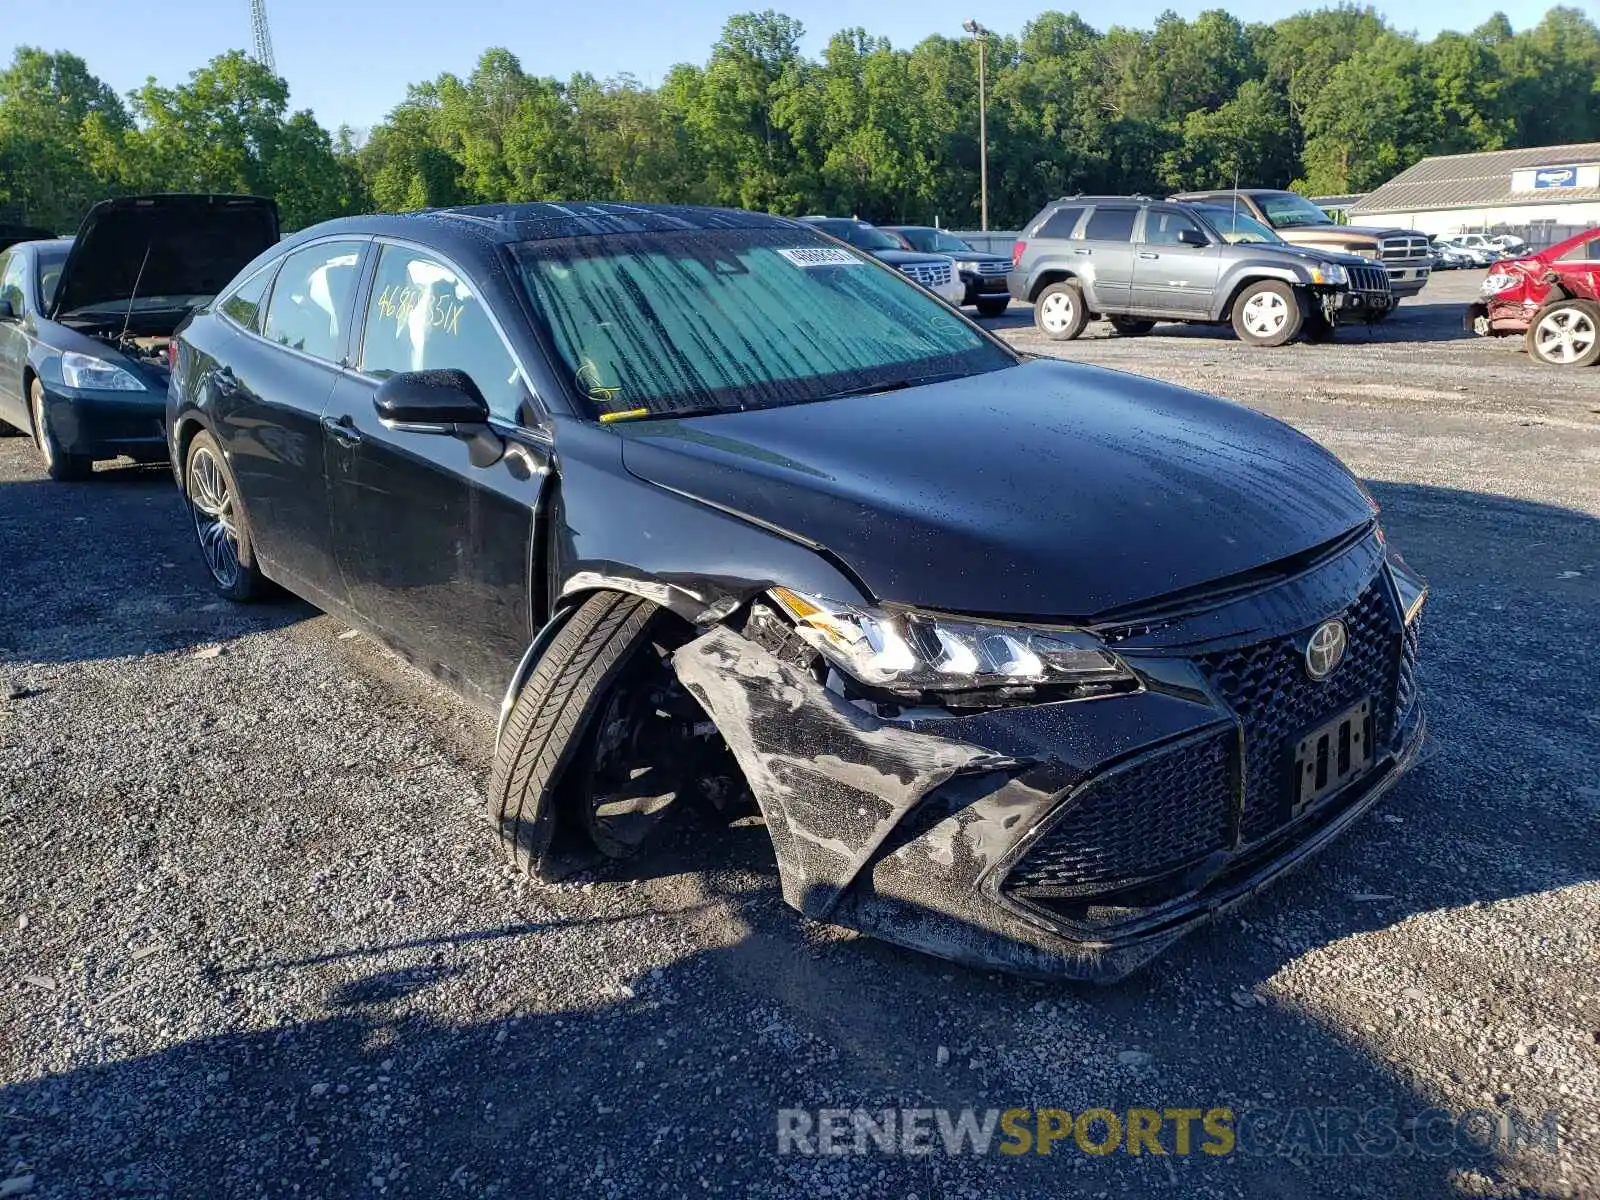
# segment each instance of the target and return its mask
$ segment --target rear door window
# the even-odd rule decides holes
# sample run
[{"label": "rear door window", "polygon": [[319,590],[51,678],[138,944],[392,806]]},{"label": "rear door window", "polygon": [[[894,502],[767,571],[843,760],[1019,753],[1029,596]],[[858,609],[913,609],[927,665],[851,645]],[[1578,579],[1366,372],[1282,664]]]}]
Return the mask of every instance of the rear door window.
[{"label": "rear door window", "polygon": [[1050,213],[1039,225],[1031,236],[1037,238],[1051,238],[1068,239],[1072,238],[1084,211],[1082,206],[1059,208]]},{"label": "rear door window", "polygon": [[271,341],[333,364],[342,363],[346,337],[349,329],[364,242],[333,242],[314,245],[287,255],[278,274],[266,314],[263,334]]},{"label": "rear door window", "polygon": [[1097,241],[1126,242],[1131,241],[1139,209],[1132,207],[1096,207],[1090,217],[1083,236],[1086,240]]},{"label": "rear door window", "polygon": [[421,252],[394,245],[383,246],[367,309],[360,362],[363,373],[379,378],[410,371],[453,368],[466,372],[478,386],[494,415],[508,421],[523,419],[522,406],[529,393],[518,366],[491,320],[476,288],[456,271]]},{"label": "rear door window", "polygon": [[1563,254],[1558,261],[1571,262],[1600,261],[1600,237],[1586,242],[1580,242]]}]

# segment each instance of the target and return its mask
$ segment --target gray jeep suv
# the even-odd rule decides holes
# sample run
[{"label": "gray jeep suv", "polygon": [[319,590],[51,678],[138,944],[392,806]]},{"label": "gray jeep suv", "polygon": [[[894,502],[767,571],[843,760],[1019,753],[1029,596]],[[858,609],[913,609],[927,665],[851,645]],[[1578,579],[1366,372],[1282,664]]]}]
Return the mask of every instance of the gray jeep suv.
[{"label": "gray jeep suv", "polygon": [[1290,245],[1241,210],[1226,205],[1190,204],[1126,196],[1069,198],[1049,203],[1028,225],[1014,248],[1008,287],[1012,297],[1033,302],[1036,328],[1054,340],[1075,339],[1092,316],[1107,316],[1119,335],[1146,334],[1158,321],[1231,323],[1240,340],[1256,345],[1278,347],[1302,332],[1317,340],[1329,337],[1340,321],[1377,319],[1394,304],[1387,273],[1361,257]]}]

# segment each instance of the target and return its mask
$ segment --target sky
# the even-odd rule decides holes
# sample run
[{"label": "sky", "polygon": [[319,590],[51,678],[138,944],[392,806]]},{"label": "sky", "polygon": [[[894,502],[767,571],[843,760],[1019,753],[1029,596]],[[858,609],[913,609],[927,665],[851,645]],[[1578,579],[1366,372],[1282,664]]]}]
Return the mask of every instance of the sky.
[{"label": "sky", "polygon": [[[800,20],[806,29],[805,51],[816,57],[832,33],[857,24],[906,48],[934,32],[959,37],[963,20],[972,16],[997,33],[1015,33],[1042,10],[1074,8],[1070,3],[1031,0],[882,0],[870,6],[835,0],[605,0],[598,9],[581,3],[512,5],[493,0],[265,0],[278,69],[290,84],[292,108],[311,108],[325,128],[372,126],[404,97],[406,85],[449,72],[468,74],[483,49],[509,47],[530,73],[566,78],[580,70],[604,78],[625,73],[655,84],[675,62],[702,62],[731,14],[772,7]],[[216,54],[251,45],[250,0],[57,0],[0,0],[0,46],[7,62],[18,44],[72,51],[122,94],[153,76],[164,85],[178,83]],[[1518,30],[1536,23],[1551,5],[1545,0],[1388,0],[1374,5],[1395,27],[1430,37],[1443,28],[1469,30],[1502,10]],[[1168,7],[1189,19],[1206,8],[1226,7],[1244,22],[1269,21],[1324,3],[1276,4],[1265,1],[1120,0],[1111,18],[1100,5],[1080,8],[1089,24],[1147,27]],[[1566,0],[1583,9],[1600,0]],[[527,16],[506,18],[517,7]]]}]

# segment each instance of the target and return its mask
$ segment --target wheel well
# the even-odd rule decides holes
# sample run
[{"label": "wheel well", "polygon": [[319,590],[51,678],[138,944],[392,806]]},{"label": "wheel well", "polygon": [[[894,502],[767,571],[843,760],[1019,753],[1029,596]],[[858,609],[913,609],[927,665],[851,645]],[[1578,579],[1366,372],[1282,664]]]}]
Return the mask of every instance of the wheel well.
[{"label": "wheel well", "polygon": [[38,376],[32,365],[28,364],[24,368],[22,376],[22,394],[25,407],[27,412],[29,429],[37,439],[38,431],[34,426],[33,408],[31,394],[31,385]]},{"label": "wheel well", "polygon": [[179,421],[175,430],[177,467],[175,473],[180,491],[186,488],[185,474],[188,449],[195,436],[206,427],[200,419],[191,415],[186,415]]},{"label": "wheel well", "polygon": [[1075,273],[1062,269],[1054,269],[1045,272],[1036,280],[1029,293],[1030,302],[1036,301],[1039,295],[1044,289],[1052,284],[1076,279]]},{"label": "wheel well", "polygon": [[1220,315],[1223,320],[1231,319],[1233,307],[1241,293],[1247,288],[1255,284],[1265,282],[1275,282],[1284,284],[1294,291],[1298,291],[1298,285],[1291,281],[1270,275],[1248,276],[1238,281],[1230,293]]}]

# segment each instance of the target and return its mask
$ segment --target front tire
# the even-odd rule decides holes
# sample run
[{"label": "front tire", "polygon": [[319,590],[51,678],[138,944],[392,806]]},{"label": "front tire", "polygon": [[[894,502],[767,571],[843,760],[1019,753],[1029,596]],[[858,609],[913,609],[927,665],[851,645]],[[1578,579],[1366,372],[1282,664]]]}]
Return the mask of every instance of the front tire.
[{"label": "front tire", "polygon": [[1009,305],[1009,297],[998,298],[980,299],[975,302],[979,315],[986,318],[997,318],[1004,315]]},{"label": "front tire", "polygon": [[560,879],[568,861],[559,835],[576,833],[581,828],[609,855],[623,848],[593,839],[592,820],[572,810],[584,801],[592,785],[584,778],[565,779],[581,749],[595,745],[589,728],[614,703],[613,686],[639,655],[649,653],[653,630],[663,610],[646,600],[617,592],[594,593],[571,616],[543,652],[533,673],[514,703],[497,746],[488,790],[488,814],[498,830],[507,854],[518,869],[546,881]]},{"label": "front tire", "polygon": [[1274,280],[1264,280],[1247,285],[1236,298],[1232,311],[1232,324],[1238,338],[1247,344],[1264,347],[1277,347],[1289,342],[1300,332],[1306,318],[1295,290],[1288,284]]},{"label": "front tire", "polygon": [[1050,284],[1035,298],[1034,319],[1037,330],[1053,340],[1068,341],[1078,337],[1087,323],[1088,316],[1080,289],[1069,280]]},{"label": "front tire", "polygon": [[1536,313],[1525,336],[1526,347],[1531,357],[1543,364],[1566,367],[1585,367],[1600,361],[1600,305],[1588,300],[1568,298],[1545,306]]},{"label": "front tire", "polygon": [[50,479],[59,482],[81,481],[90,478],[93,472],[93,459],[89,456],[68,453],[62,450],[49,423],[42,383],[36,378],[30,382],[29,399],[35,445]]},{"label": "front tire", "polygon": [[221,448],[209,431],[202,430],[191,440],[185,460],[184,489],[201,552],[216,589],[225,597],[236,602],[249,602],[261,596],[268,586],[253,555],[253,547],[235,480]]}]

